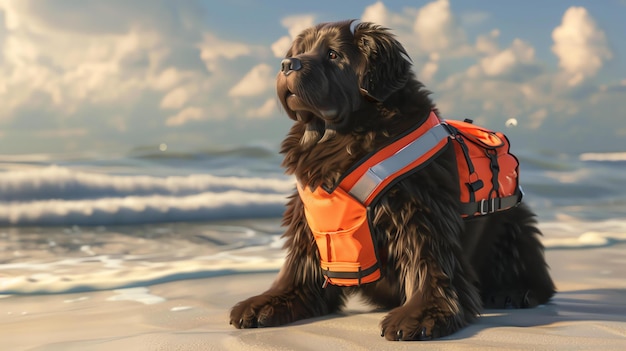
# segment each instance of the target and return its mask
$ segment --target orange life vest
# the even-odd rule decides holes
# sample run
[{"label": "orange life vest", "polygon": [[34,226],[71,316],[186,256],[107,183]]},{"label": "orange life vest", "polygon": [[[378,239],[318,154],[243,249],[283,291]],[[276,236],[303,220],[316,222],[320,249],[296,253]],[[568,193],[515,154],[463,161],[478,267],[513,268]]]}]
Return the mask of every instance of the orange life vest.
[{"label": "orange life vest", "polygon": [[321,268],[326,279],[325,284],[350,286],[373,282],[381,278],[382,274],[378,249],[373,240],[370,211],[377,199],[394,181],[425,166],[439,155],[451,141],[454,145],[459,176],[461,217],[472,217],[510,208],[521,202],[521,191],[518,185],[518,161],[509,151],[509,143],[504,134],[477,127],[466,122],[440,120],[433,111],[429,118],[417,128],[402,136],[392,143],[367,156],[346,172],[334,189],[317,188],[313,190],[299,183],[297,188],[304,205],[306,219],[315,239],[319,251]]}]

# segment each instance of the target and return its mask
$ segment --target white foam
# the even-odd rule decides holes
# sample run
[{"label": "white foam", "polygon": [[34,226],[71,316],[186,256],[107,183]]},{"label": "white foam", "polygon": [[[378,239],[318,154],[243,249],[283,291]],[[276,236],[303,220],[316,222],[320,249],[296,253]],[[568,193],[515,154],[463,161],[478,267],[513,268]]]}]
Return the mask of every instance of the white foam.
[{"label": "white foam", "polygon": [[113,290],[117,295],[112,296],[106,299],[109,301],[133,301],[141,303],[148,305],[161,303],[167,300],[163,298],[150,293],[148,288],[144,287],[138,287],[136,288],[132,288]]},{"label": "white foam", "polygon": [[541,240],[546,249],[569,249],[580,248],[578,249],[601,247],[626,242],[626,221],[620,219],[616,219],[593,222],[576,220],[570,217],[563,217],[560,221],[552,222],[544,222],[539,225],[544,234]]},{"label": "white foam", "polygon": [[160,221],[208,220],[229,218],[281,216],[287,195],[293,191],[295,182],[290,178],[220,177],[209,174],[192,174],[188,176],[176,176],[160,177],[145,175],[127,176],[84,172],[56,166],[32,169],[5,171],[0,178],[0,224],[11,225],[98,225],[142,223]]},{"label": "white foam", "polygon": [[606,153],[584,153],[579,156],[580,161],[626,161],[626,152],[608,152]]},{"label": "white foam", "polygon": [[[176,255],[152,252],[145,255],[103,255],[83,257],[63,258],[53,261],[7,263],[0,266],[0,294],[27,294],[72,293],[97,290],[116,290],[116,295],[112,296],[108,301],[132,300],[148,304],[162,301],[160,297],[151,296],[145,288],[128,290],[127,287],[145,286],[179,280],[202,278],[241,273],[277,272],[283,264],[285,252],[277,247],[275,236],[270,236],[265,241],[252,237],[249,242],[207,255],[201,256]],[[558,222],[541,224],[541,228],[544,233],[542,241],[547,250],[566,249],[591,249],[626,242],[626,222],[617,220],[597,222],[562,223]],[[244,240],[246,236],[243,232],[232,241]],[[69,303],[83,301],[81,297],[64,302]],[[205,246],[198,246],[199,251]]]},{"label": "white foam", "polygon": [[[162,257],[119,256],[113,257],[103,256],[63,259],[53,262],[29,263],[11,263],[0,266],[0,294],[34,294],[67,293],[86,291],[120,289],[139,285],[148,286],[153,284],[186,279],[204,278],[228,274],[276,271],[281,267],[284,260],[284,252],[269,253],[265,247],[247,247],[231,252],[222,252],[207,256],[184,258],[171,257],[167,260]],[[2,271],[12,272],[12,276],[4,275]],[[115,265],[108,264],[111,259],[115,261]]]},{"label": "white foam", "polygon": [[619,242],[626,242],[626,232],[613,233],[611,232],[586,232],[577,237],[555,238],[545,238],[541,241],[547,249],[568,249],[577,248],[581,249],[607,246]]},{"label": "white foam", "polygon": [[170,309],[171,312],[177,312],[189,310],[193,308],[194,307],[188,306],[178,306]]},{"label": "white foam", "polygon": [[89,299],[89,297],[83,296],[78,298],[72,299],[67,299],[62,302],[66,303],[73,303],[85,301]]},{"label": "white foam", "polygon": [[0,223],[15,225],[36,225],[67,224],[90,225],[125,224],[165,221],[208,220],[240,218],[269,217],[277,217],[282,214],[286,201],[286,194],[274,194],[252,193],[235,190],[218,193],[209,192],[186,196],[162,196],[162,195],[103,198],[84,200],[47,200],[23,202],[0,202]]},{"label": "white foam", "polygon": [[177,176],[159,177],[147,175],[132,175],[128,176],[79,171],[53,165],[41,168],[24,170],[18,170],[3,172],[0,181],[0,199],[22,200],[48,198],[85,198],[157,194],[164,195],[176,195],[195,194],[205,192],[221,192],[231,190],[247,191],[261,193],[283,193],[291,191],[295,185],[290,178],[220,177],[209,174],[193,174],[186,176]]}]

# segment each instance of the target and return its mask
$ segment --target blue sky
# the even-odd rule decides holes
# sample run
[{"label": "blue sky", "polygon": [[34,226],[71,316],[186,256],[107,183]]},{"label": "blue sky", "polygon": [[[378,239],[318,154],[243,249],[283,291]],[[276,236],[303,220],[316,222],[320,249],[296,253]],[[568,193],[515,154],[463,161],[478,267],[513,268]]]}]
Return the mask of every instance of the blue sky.
[{"label": "blue sky", "polygon": [[[411,55],[416,73],[432,92],[445,118],[471,118],[491,128],[504,129],[518,147],[563,152],[626,151],[626,20],[626,0],[582,1],[445,1],[278,1],[244,0],[219,1],[163,0],[143,1],[49,0],[0,0],[0,154],[69,152],[122,153],[139,147],[156,148],[164,142],[170,150],[196,150],[254,144],[277,146],[291,122],[278,107],[273,88],[280,57],[297,31],[314,23],[352,18],[374,21],[392,28]],[[514,118],[518,124],[507,129],[506,121]]]}]

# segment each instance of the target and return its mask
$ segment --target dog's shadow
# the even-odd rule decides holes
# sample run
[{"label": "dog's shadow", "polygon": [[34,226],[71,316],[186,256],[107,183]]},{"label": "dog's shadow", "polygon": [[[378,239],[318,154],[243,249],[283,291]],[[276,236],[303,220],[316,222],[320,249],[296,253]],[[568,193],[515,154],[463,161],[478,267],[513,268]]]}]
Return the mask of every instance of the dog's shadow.
[{"label": "dog's shadow", "polygon": [[548,304],[528,309],[485,310],[475,323],[446,338],[451,340],[467,338],[477,334],[486,329],[502,327],[518,327],[522,328],[529,327],[546,326],[561,322],[601,321],[614,322],[626,322],[626,289],[588,289],[590,290],[567,291],[557,293]]},{"label": "dog's shadow", "polygon": [[[494,309],[484,310],[480,317],[473,323],[452,335],[442,338],[446,340],[459,340],[469,338],[487,329],[506,327],[517,327],[521,328],[546,326],[560,322],[601,321],[614,322],[626,322],[626,289],[592,289],[588,290],[568,291],[557,293],[548,304],[528,309],[508,309],[498,310]],[[350,309],[343,312],[296,322],[290,325],[305,325],[313,323],[321,323],[334,319],[345,319],[355,316],[363,316],[369,314],[384,314],[386,310],[377,309],[373,310]],[[376,320],[373,315],[371,320]]]}]

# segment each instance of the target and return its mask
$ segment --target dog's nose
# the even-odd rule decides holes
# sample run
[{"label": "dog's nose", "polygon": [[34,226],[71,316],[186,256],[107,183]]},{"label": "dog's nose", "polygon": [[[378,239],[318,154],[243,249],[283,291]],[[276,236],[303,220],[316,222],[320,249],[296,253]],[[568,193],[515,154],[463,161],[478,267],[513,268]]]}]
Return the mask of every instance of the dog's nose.
[{"label": "dog's nose", "polygon": [[301,69],[302,67],[301,61],[297,58],[286,58],[281,61],[281,70],[284,75],[288,75],[293,71],[297,71]]}]

